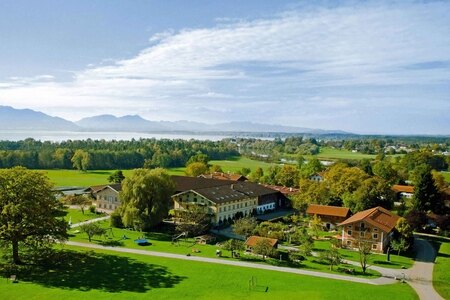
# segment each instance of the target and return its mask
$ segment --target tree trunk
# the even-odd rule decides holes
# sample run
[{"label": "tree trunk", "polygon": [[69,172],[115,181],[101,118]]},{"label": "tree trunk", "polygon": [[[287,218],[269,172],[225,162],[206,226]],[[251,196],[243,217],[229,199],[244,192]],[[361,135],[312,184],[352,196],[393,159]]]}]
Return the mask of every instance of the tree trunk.
[{"label": "tree trunk", "polygon": [[12,242],[13,258],[13,263],[16,264],[20,264],[21,262],[19,256],[19,251],[18,242],[17,240],[13,240]]}]

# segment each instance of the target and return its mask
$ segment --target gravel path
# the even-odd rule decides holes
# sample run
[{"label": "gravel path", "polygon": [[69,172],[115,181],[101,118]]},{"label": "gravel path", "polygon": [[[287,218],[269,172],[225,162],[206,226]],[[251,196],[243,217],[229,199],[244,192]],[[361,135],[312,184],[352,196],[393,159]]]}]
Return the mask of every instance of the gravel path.
[{"label": "gravel path", "polygon": [[97,218],[82,222],[77,223],[70,225],[70,228],[75,228],[80,226],[84,224],[92,223],[101,221],[106,220],[110,218],[109,214],[108,216],[104,216],[104,217]]}]

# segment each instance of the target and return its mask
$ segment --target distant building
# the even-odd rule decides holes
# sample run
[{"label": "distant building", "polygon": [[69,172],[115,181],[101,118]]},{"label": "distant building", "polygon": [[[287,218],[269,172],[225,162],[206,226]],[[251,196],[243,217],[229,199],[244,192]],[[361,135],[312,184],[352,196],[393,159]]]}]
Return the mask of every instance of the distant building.
[{"label": "distant building", "polygon": [[345,247],[357,249],[359,240],[369,241],[372,245],[372,251],[377,252],[381,252],[385,251],[392,237],[397,222],[400,217],[381,207],[377,207],[359,212],[337,225],[342,227],[342,233],[341,238],[342,246]]},{"label": "distant building", "polygon": [[310,180],[318,182],[322,182],[324,179],[324,174],[323,172],[319,172],[314,174],[309,177]]},{"label": "distant building", "polygon": [[233,174],[221,172],[214,172],[214,173],[199,175],[198,177],[208,178],[211,179],[227,180],[238,181],[246,181],[249,179],[248,178],[240,174]]},{"label": "distant building", "polygon": [[307,209],[306,213],[312,217],[316,215],[320,218],[323,224],[328,230],[336,228],[338,224],[346,220],[351,214],[350,210],[344,207],[330,206],[322,205],[310,204]]},{"label": "distant building", "polygon": [[394,185],[390,188],[396,193],[397,199],[405,198],[409,199],[412,198],[412,197],[414,193],[414,186],[402,185]]}]

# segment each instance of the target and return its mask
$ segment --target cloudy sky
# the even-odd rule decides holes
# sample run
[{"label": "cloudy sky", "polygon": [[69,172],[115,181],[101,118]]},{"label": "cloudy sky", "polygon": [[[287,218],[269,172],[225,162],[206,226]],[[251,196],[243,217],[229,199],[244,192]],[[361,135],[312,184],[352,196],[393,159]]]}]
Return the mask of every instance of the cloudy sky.
[{"label": "cloudy sky", "polygon": [[420,134],[450,134],[450,1],[315,1],[236,1],[95,1],[91,0],[63,1],[35,1],[5,0],[0,2],[0,104],[21,108],[30,108],[71,120],[99,114],[138,114],[150,120],[186,120],[214,123],[230,121],[245,121],[327,129],[339,129],[359,133]]}]

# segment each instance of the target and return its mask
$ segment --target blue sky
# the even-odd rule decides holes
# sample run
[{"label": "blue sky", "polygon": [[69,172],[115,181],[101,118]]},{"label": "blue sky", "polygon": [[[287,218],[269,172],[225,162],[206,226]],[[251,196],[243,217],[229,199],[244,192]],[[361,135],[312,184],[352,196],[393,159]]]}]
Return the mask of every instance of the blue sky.
[{"label": "blue sky", "polygon": [[138,114],[150,120],[186,120],[214,123],[230,121],[245,121],[327,129],[339,129],[359,133],[418,134],[450,134],[450,1],[328,1],[305,2],[278,1],[6,1],[0,1],[0,105],[34,109],[73,120],[98,114]]}]

